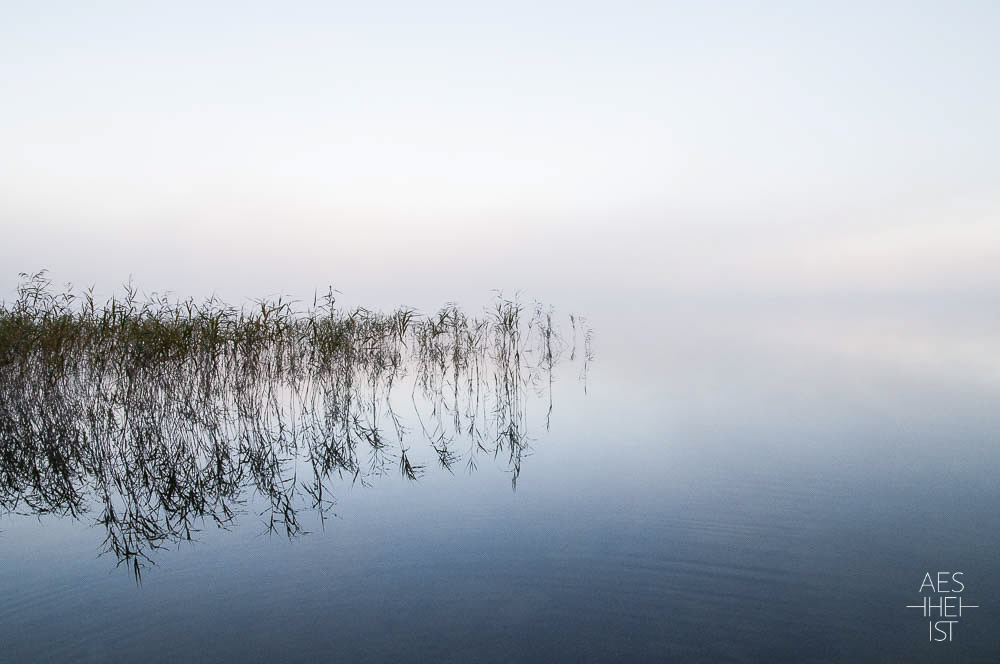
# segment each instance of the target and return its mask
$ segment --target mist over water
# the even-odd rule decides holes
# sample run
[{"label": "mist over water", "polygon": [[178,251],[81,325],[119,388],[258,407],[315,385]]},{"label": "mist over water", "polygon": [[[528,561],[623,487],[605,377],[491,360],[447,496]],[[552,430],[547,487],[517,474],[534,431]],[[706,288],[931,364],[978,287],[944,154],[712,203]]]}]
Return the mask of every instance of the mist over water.
[{"label": "mist over water", "polygon": [[[412,464],[425,466],[415,482],[400,472],[398,450],[385,472],[365,483],[331,475],[328,510],[317,510],[305,491],[295,506],[296,536],[273,528],[274,502],[251,480],[237,519],[199,522],[193,536],[166,539],[141,571],[141,585],[102,549],[106,528],[92,519],[8,514],[3,519],[4,638],[17,658],[44,652],[56,657],[129,660],[153,648],[163,660],[191,656],[202,659],[347,657],[364,661],[608,659],[829,660],[938,657],[929,647],[943,645],[961,661],[987,661],[996,650],[996,621],[986,606],[999,589],[992,573],[997,529],[995,476],[1000,319],[976,307],[769,302],[740,307],[718,301],[662,298],[644,310],[593,312],[594,358],[583,392],[579,361],[569,362],[569,338],[553,371],[551,426],[547,431],[548,378],[523,394],[531,450],[520,459],[516,490],[512,490],[510,455],[481,454],[475,473],[459,463],[449,473],[421,432],[407,450]],[[950,644],[928,644],[926,620],[909,609],[926,570],[963,570],[969,602],[985,607],[966,611]],[[274,487],[290,472],[303,487],[314,477],[314,452],[274,476]],[[39,650],[38,642],[54,628],[63,636]]]},{"label": "mist over water", "polygon": [[[148,3],[130,8],[62,2],[0,6],[0,575],[0,661],[825,662],[996,662],[1000,651],[1000,494],[1000,169],[1000,10],[989,3],[631,3],[398,3]],[[944,596],[921,583],[939,572],[962,573],[965,610],[943,642],[918,604]]]}]

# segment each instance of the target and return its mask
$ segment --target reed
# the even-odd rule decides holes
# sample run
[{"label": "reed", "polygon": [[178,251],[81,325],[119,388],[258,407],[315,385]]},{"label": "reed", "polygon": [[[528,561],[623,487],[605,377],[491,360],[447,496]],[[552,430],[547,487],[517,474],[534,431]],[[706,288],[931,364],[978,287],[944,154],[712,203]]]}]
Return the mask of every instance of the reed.
[{"label": "reed", "polygon": [[[104,548],[138,575],[156,549],[193,538],[206,523],[225,528],[252,503],[268,530],[292,536],[303,531],[297,512],[307,506],[325,515],[334,504],[331,483],[336,478],[367,484],[396,467],[401,476],[414,481],[429,467],[414,456],[414,442],[425,441],[437,465],[451,472],[461,463],[474,470],[482,454],[503,462],[515,487],[530,444],[527,410],[529,396],[548,393],[547,427],[551,416],[553,377],[567,344],[550,308],[497,296],[492,306],[476,317],[450,303],[430,315],[403,307],[388,312],[339,307],[332,289],[305,308],[282,298],[256,300],[239,308],[213,298],[202,301],[142,295],[131,283],[103,302],[96,302],[92,291],[55,290],[45,272],[22,276],[14,303],[0,305],[0,511],[93,517],[106,531]],[[584,331],[584,376],[592,356],[590,329],[573,315],[570,356],[576,357],[577,327]],[[399,402],[407,401],[411,415],[401,413]]]}]

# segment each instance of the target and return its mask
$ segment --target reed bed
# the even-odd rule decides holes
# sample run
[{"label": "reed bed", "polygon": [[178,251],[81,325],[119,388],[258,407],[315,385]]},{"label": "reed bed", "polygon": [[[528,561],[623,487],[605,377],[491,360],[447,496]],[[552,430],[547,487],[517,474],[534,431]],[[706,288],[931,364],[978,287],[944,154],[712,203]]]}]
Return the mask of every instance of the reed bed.
[{"label": "reed bed", "polygon": [[554,373],[566,353],[584,378],[593,359],[592,334],[584,319],[573,315],[565,335],[554,322],[553,308],[498,296],[491,307],[472,317],[451,303],[428,315],[403,307],[388,312],[339,307],[333,290],[304,308],[278,297],[235,308],[215,298],[200,301],[143,295],[129,283],[122,293],[98,303],[91,291],[55,290],[45,272],[22,276],[14,302],[0,306],[0,511],[90,517],[105,529],[104,549],[135,572],[136,580],[156,549],[193,538],[206,523],[226,527],[252,506],[269,530],[293,536],[303,531],[297,512],[308,506],[324,516],[333,505],[332,480],[367,483],[394,470],[415,481],[432,464],[454,473],[456,468],[474,469],[483,457],[504,463],[515,487],[530,446],[527,412],[529,397],[548,394],[545,427],[550,426]]}]

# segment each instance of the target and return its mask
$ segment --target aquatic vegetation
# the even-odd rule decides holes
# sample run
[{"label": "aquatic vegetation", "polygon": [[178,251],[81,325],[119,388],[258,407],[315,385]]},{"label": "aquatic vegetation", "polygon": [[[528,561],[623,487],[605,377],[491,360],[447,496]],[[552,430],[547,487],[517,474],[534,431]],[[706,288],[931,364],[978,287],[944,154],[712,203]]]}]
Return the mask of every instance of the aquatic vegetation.
[{"label": "aquatic vegetation", "polygon": [[[366,483],[393,470],[414,481],[427,471],[426,457],[450,473],[461,464],[472,471],[483,454],[504,462],[515,486],[530,446],[526,406],[529,395],[548,394],[547,428],[551,423],[553,374],[566,347],[575,360],[577,329],[583,336],[583,377],[593,357],[591,332],[581,317],[571,317],[572,334],[569,344],[555,325],[553,309],[499,296],[484,314],[472,317],[453,304],[427,316],[407,307],[388,312],[339,308],[332,289],[303,310],[280,298],[237,308],[213,298],[201,302],[140,295],[134,286],[102,303],[96,302],[92,292],[55,291],[45,274],[23,275],[15,302],[0,307],[0,512],[92,516],[106,530],[105,549],[138,575],[156,549],[191,538],[206,523],[226,527],[251,504],[266,506],[260,515],[269,530],[291,536],[303,531],[297,515],[304,506],[323,514],[333,505],[331,480]],[[429,443],[431,456],[413,454],[414,444]],[[397,404],[408,401],[406,416]]]}]

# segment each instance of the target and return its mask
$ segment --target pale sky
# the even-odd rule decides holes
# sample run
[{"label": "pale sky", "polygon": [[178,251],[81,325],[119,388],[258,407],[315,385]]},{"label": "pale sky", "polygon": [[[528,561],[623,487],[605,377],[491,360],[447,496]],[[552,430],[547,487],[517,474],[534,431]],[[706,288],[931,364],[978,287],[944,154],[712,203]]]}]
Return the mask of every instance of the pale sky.
[{"label": "pale sky", "polygon": [[214,290],[235,298],[278,292],[307,292],[330,283],[355,294],[409,300],[431,290],[434,301],[497,288],[560,292],[629,289],[687,293],[1000,291],[1000,4],[992,2],[821,2],[187,3],[0,2],[0,262],[5,293],[20,271],[47,267],[57,280],[113,287],[131,274],[148,289],[200,294]]}]

